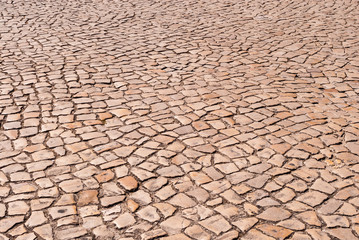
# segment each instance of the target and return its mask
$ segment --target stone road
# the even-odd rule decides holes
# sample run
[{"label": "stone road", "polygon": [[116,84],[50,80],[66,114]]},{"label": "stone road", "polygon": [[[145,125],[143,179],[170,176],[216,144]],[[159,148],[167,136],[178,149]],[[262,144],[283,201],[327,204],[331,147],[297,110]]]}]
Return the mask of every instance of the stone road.
[{"label": "stone road", "polygon": [[356,240],[359,236],[359,2],[351,0],[269,0],[181,0],[0,0],[0,239],[30,240],[35,239],[105,239],[222,240],[239,239]]}]

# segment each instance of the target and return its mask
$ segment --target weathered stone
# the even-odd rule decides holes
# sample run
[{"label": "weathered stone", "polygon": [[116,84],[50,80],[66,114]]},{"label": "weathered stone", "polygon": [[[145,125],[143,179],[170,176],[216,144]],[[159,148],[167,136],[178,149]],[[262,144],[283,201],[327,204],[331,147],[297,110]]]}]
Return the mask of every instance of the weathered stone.
[{"label": "weathered stone", "polygon": [[297,200],[309,205],[313,207],[314,207],[320,204],[326,199],[328,198],[328,196],[322,193],[315,191],[310,191],[298,197]]},{"label": "weathered stone", "polygon": [[321,226],[322,225],[319,219],[314,211],[308,211],[301,213],[295,216],[304,222],[310,225],[319,226]]},{"label": "weathered stone", "polygon": [[248,217],[250,218],[243,218],[239,220],[232,223],[234,225],[239,228],[242,232],[245,232],[252,228],[259,220],[257,218],[253,217]]},{"label": "weathered stone", "polygon": [[71,215],[75,215],[77,212],[77,211],[75,206],[64,206],[60,207],[53,207],[49,209],[49,213],[52,218],[55,219],[56,219]]},{"label": "weathered stone", "polygon": [[326,223],[327,227],[349,227],[350,224],[347,218],[343,216],[337,215],[333,215],[329,216],[321,216],[325,223]]},{"label": "weathered stone", "polygon": [[0,232],[4,233],[8,231],[10,229],[15,225],[18,223],[22,222],[24,218],[24,216],[13,216],[15,217],[10,217],[4,218],[0,220]]},{"label": "weathered stone", "polygon": [[333,228],[335,229],[330,229],[326,230],[326,232],[335,237],[342,240],[349,240],[356,239],[355,235],[352,232],[350,228]]},{"label": "weathered stone", "polygon": [[179,233],[185,228],[190,225],[190,221],[184,218],[177,216],[173,216],[164,221],[160,224],[161,228],[167,232],[169,234],[175,234]]},{"label": "weathered stone", "polygon": [[129,213],[125,213],[121,215],[120,215],[114,222],[117,228],[121,229],[132,225],[136,222],[135,218]]},{"label": "weathered stone", "polygon": [[187,208],[195,206],[196,204],[193,200],[186,195],[182,193],[179,193],[173,197],[168,201],[170,204],[184,208]]},{"label": "weathered stone", "polygon": [[8,203],[8,214],[11,215],[25,215],[30,209],[30,208],[26,202],[22,201],[16,201]]},{"label": "weathered stone", "polygon": [[41,237],[46,240],[52,240],[53,238],[53,233],[52,228],[50,224],[45,224],[47,225],[44,225],[37,227],[33,229],[35,233],[36,233]]},{"label": "weathered stone", "polygon": [[291,215],[292,214],[288,211],[280,208],[275,207],[271,207],[269,208],[257,216],[258,218],[263,219],[269,221],[278,221],[286,219],[290,217]]},{"label": "weathered stone", "polygon": [[87,231],[82,227],[74,227],[72,228],[67,228],[66,230],[56,231],[55,234],[56,238],[59,239],[72,239],[83,236],[83,235],[87,234]]},{"label": "weathered stone", "polygon": [[268,235],[275,238],[276,239],[284,239],[288,237],[293,231],[290,230],[282,227],[270,225],[268,224],[262,224],[255,227],[260,230],[267,235]]},{"label": "weathered stone", "polygon": [[255,229],[253,229],[251,230],[240,239],[243,240],[251,240],[255,239],[268,240],[274,240],[275,238],[270,237],[266,235],[265,235],[259,231]]},{"label": "weathered stone", "polygon": [[231,227],[231,226],[224,218],[219,215],[215,215],[215,216],[209,218],[205,220],[199,222],[200,225],[213,232],[217,235],[221,234],[220,233],[228,231]]},{"label": "weathered stone", "polygon": [[74,180],[69,180],[61,182],[59,185],[62,190],[68,193],[75,193],[81,191],[83,188],[83,184],[81,180],[77,179],[72,179]]},{"label": "weathered stone", "polygon": [[138,184],[137,180],[133,177],[132,176],[129,176],[122,178],[118,180],[122,187],[126,189],[127,190],[135,190],[137,188]]},{"label": "weathered stone", "polygon": [[78,206],[83,206],[91,204],[95,204],[98,203],[98,191],[96,190],[87,190],[80,192],[78,197],[78,201],[77,202]]},{"label": "weathered stone", "polygon": [[27,221],[25,223],[26,226],[31,228],[44,224],[47,220],[47,219],[42,211],[33,211],[31,214],[31,215]]},{"label": "weathered stone", "polygon": [[158,221],[160,218],[160,217],[157,213],[155,208],[151,206],[146,206],[146,207],[138,211],[137,214],[139,217],[147,221],[152,222]]}]

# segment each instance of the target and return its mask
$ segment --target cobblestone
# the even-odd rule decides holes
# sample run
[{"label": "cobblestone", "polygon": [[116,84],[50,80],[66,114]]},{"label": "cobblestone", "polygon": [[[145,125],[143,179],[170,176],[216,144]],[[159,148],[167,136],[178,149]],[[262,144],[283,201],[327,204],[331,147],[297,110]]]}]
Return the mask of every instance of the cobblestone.
[{"label": "cobblestone", "polygon": [[119,239],[123,240],[168,239],[316,239],[359,239],[359,192],[358,187],[359,159],[359,117],[358,2],[350,0],[308,1],[251,1],[219,0],[196,1],[108,0],[18,1],[0,0],[0,229],[0,239]]}]

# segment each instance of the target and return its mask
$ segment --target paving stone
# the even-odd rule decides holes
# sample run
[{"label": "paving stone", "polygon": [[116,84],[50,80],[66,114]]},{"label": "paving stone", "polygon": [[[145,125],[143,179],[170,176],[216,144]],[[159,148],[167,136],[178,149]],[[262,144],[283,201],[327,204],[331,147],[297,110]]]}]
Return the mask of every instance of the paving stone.
[{"label": "paving stone", "polygon": [[274,197],[283,203],[285,203],[291,200],[295,197],[295,192],[288,188],[284,188],[274,195]]},{"label": "paving stone", "polygon": [[177,209],[170,204],[166,203],[154,203],[153,205],[160,211],[162,215],[166,218],[170,216],[172,216],[172,215],[176,210]]},{"label": "paving stone", "polygon": [[0,232],[5,233],[3,232],[7,232],[10,229],[15,225],[18,223],[22,222],[24,218],[24,216],[13,216],[15,217],[10,217],[4,218],[0,220]]},{"label": "paving stone", "polygon": [[30,208],[26,202],[22,201],[13,201],[15,202],[10,202],[8,205],[8,214],[11,215],[25,215],[30,209]]},{"label": "paving stone", "polygon": [[262,188],[270,178],[270,177],[271,176],[263,174],[265,175],[263,175],[259,176],[249,180],[245,183],[251,187],[258,188]]},{"label": "paving stone", "polygon": [[292,237],[289,239],[298,240],[311,240],[311,237],[308,235],[304,233],[301,233],[298,232],[294,233]]},{"label": "paving stone", "polygon": [[82,227],[74,227],[72,228],[67,228],[66,230],[56,231],[55,234],[56,238],[59,239],[69,239],[73,238],[80,237],[86,234],[88,232]]},{"label": "paving stone", "polygon": [[99,183],[107,182],[114,178],[114,173],[110,170],[106,170],[108,171],[105,171],[95,176],[95,177]]},{"label": "paving stone", "polygon": [[91,204],[95,204],[99,202],[98,199],[98,191],[96,190],[87,190],[80,192],[78,197],[77,204],[79,206],[85,206]]},{"label": "paving stone", "polygon": [[340,190],[335,194],[334,198],[341,200],[345,200],[351,197],[355,197],[359,195],[359,190],[356,188],[352,186]]},{"label": "paving stone", "polygon": [[123,201],[125,198],[125,196],[124,195],[120,195],[118,196],[102,197],[100,200],[101,205],[105,207],[107,207],[118,203]]},{"label": "paving stone", "polygon": [[116,227],[120,229],[123,228],[133,225],[136,221],[134,217],[129,213],[124,213],[114,220]]},{"label": "paving stone", "polygon": [[175,234],[179,233],[184,229],[190,225],[190,221],[184,218],[177,216],[173,216],[164,221],[160,224],[161,228],[169,234]]},{"label": "paving stone", "polygon": [[[231,189],[230,189],[220,194],[223,198],[224,198],[231,203],[236,204],[240,204],[245,201],[244,200],[244,199],[237,194],[236,192]],[[206,197],[206,199],[205,200],[203,199],[205,201],[209,196],[209,194],[207,198],[207,194],[202,192],[198,190],[193,190],[200,193],[202,197]],[[198,197],[197,200],[200,200]]]},{"label": "paving stone", "polygon": [[55,219],[56,219],[71,215],[75,215],[77,212],[77,211],[75,206],[64,206],[60,207],[53,207],[49,209],[49,213],[52,218]]},{"label": "paving stone", "polygon": [[103,223],[103,222],[101,217],[87,217],[82,219],[83,221],[83,227],[86,229],[91,229],[104,224]]},{"label": "paving stone", "polygon": [[328,196],[322,193],[315,191],[310,191],[298,197],[297,200],[309,205],[313,207],[314,207],[320,204],[326,199],[328,198]]},{"label": "paving stone", "polygon": [[324,203],[318,210],[319,213],[324,214],[331,214],[335,212],[343,203],[341,201],[334,199],[330,199]]},{"label": "paving stone", "polygon": [[308,225],[319,226],[319,228],[322,224],[318,217],[314,211],[307,211],[296,215],[296,217],[303,221],[305,223],[310,224]]},{"label": "paving stone", "polygon": [[135,192],[130,195],[130,198],[143,205],[149,205],[147,204],[151,203],[152,199],[149,193],[146,192],[142,190],[139,190]]},{"label": "paving stone", "polygon": [[315,240],[323,239],[324,240],[330,240],[329,236],[324,232],[320,229],[308,229],[307,231],[310,236]]},{"label": "paving stone", "polygon": [[245,232],[252,228],[259,220],[257,218],[253,217],[248,217],[250,218],[243,218],[237,221],[232,223],[234,225],[239,228],[242,232]]},{"label": "paving stone", "polygon": [[27,193],[36,191],[37,189],[37,188],[34,184],[28,183],[20,183],[18,184],[10,184],[12,191],[17,194],[23,193]]},{"label": "paving stone", "polygon": [[303,192],[307,190],[308,188],[307,184],[302,180],[294,180],[294,181],[286,185],[291,188],[297,192]]},{"label": "paving stone", "polygon": [[41,237],[46,240],[50,240],[53,239],[53,232],[50,224],[45,224],[47,225],[44,225],[37,227],[33,229],[35,233],[36,233]]},{"label": "paving stone", "polygon": [[351,239],[355,239],[356,238],[353,234],[351,230],[352,229],[344,228],[333,228],[335,229],[330,229],[326,230],[326,232],[335,237],[339,239],[347,240]]},{"label": "paving stone", "polygon": [[219,215],[215,215],[205,220],[199,222],[200,225],[213,232],[217,235],[221,234],[220,233],[228,231],[231,227],[231,226],[224,218]]},{"label": "paving stone", "polygon": [[61,182],[59,185],[60,188],[64,191],[68,193],[73,193],[81,191],[83,189],[83,185],[82,181],[78,179],[73,179],[75,180],[70,180]]},{"label": "paving stone", "polygon": [[186,228],[185,233],[189,236],[196,239],[207,240],[211,239],[210,238],[210,234],[206,233],[199,225],[196,225]]},{"label": "paving stone", "polygon": [[234,173],[227,176],[227,179],[233,184],[237,184],[249,179],[251,179],[254,175],[252,173],[244,172],[236,172],[238,173]]},{"label": "paving stone", "polygon": [[255,229],[253,229],[251,230],[240,239],[248,240],[257,239],[270,240],[274,240],[275,238],[270,237],[266,235],[265,235],[259,231]]},{"label": "paving stone", "polygon": [[285,220],[277,224],[280,226],[293,230],[303,230],[305,229],[305,225],[301,222],[296,219],[287,219],[289,220]]},{"label": "paving stone", "polygon": [[262,207],[274,206],[277,206],[282,205],[277,201],[276,201],[273,199],[269,197],[265,198],[264,198],[260,200],[255,204]]},{"label": "paving stone", "polygon": [[288,211],[280,208],[275,207],[271,207],[269,208],[257,216],[258,218],[270,221],[278,221],[286,219],[290,217],[291,215],[292,214]]},{"label": "paving stone", "polygon": [[220,214],[228,219],[237,216],[239,216],[240,212],[240,210],[236,207],[234,205],[228,204],[224,204],[219,206],[214,209],[216,211]]},{"label": "paving stone", "polygon": [[158,221],[160,218],[160,217],[156,211],[156,208],[155,208],[151,206],[146,206],[146,207],[138,211],[137,214],[139,217],[147,221],[152,222]]},{"label": "paving stone", "polygon": [[[61,196],[57,201],[55,205],[56,206],[72,205],[75,204],[75,199],[74,194],[65,194]],[[40,201],[42,200],[41,198]]]},{"label": "paving stone", "polygon": [[267,235],[268,235],[275,238],[276,239],[284,239],[288,237],[293,231],[290,230],[282,227],[270,225],[264,224],[263,225],[259,225],[255,227],[260,230]]},{"label": "paving stone", "polygon": [[349,223],[348,219],[346,217],[338,215],[332,215],[330,216],[321,216],[325,223],[326,223],[327,227],[349,227],[350,224]]},{"label": "paving stone", "polygon": [[18,225],[19,226],[13,228],[9,231],[9,235],[12,236],[18,236],[23,234],[27,232],[27,230],[23,224],[22,224]]},{"label": "paving stone", "polygon": [[166,186],[162,188],[156,193],[156,196],[162,200],[165,200],[172,196],[176,194],[176,190],[175,192],[171,186]]},{"label": "paving stone", "polygon": [[112,238],[114,235],[114,233],[109,230],[106,226],[102,225],[103,226],[96,227],[93,231],[93,232],[96,237],[105,239],[108,238]]},{"label": "paving stone", "polygon": [[54,201],[54,199],[48,198],[42,198],[38,199],[35,199],[30,201],[31,208],[34,212],[34,210],[38,210],[46,208],[50,206]]},{"label": "paving stone", "polygon": [[353,216],[358,214],[358,210],[352,205],[348,203],[344,203],[341,207],[337,212],[338,214],[343,215],[349,216]]},{"label": "paving stone", "polygon": [[27,239],[31,240],[36,239],[36,235],[33,233],[26,233],[28,234],[24,234],[16,238],[16,240],[26,240],[24,239],[28,240]]},{"label": "paving stone", "polygon": [[47,220],[47,219],[42,211],[33,211],[30,216],[28,220],[27,220],[25,224],[26,226],[31,228],[44,224]]},{"label": "paving stone", "polygon": [[123,187],[127,190],[135,190],[137,188],[138,184],[137,180],[133,177],[132,176],[129,176],[122,178],[118,180],[122,187]]},{"label": "paving stone", "polygon": [[139,207],[139,204],[138,204],[134,201],[131,199],[130,198],[127,202],[127,206],[128,208],[131,212],[135,212]]},{"label": "paving stone", "polygon": [[187,208],[195,206],[196,204],[191,198],[186,195],[182,193],[179,193],[173,197],[168,201],[170,204],[184,208]]},{"label": "paving stone", "polygon": [[161,229],[156,229],[149,231],[142,234],[141,233],[141,238],[145,240],[156,239],[154,238],[162,237],[166,235],[166,232]]}]

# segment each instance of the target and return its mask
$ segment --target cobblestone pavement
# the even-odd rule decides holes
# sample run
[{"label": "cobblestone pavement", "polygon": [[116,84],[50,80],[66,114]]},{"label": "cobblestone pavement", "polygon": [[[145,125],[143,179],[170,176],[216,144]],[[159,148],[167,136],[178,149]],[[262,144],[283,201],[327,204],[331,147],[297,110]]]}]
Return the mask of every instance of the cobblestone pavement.
[{"label": "cobblestone pavement", "polygon": [[351,0],[272,0],[268,1],[206,0],[120,0],[0,0],[0,239],[30,240],[35,239],[110,239],[219,240],[242,239],[351,240],[359,238],[359,2]]}]

